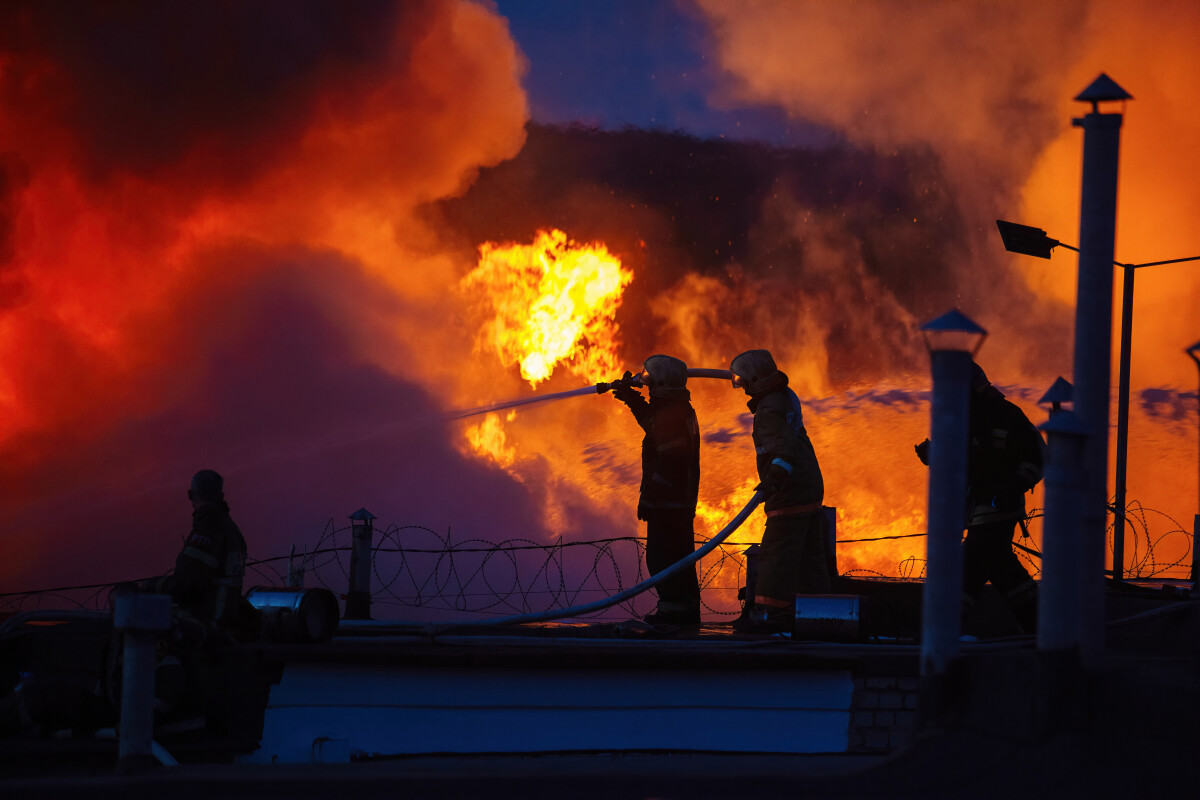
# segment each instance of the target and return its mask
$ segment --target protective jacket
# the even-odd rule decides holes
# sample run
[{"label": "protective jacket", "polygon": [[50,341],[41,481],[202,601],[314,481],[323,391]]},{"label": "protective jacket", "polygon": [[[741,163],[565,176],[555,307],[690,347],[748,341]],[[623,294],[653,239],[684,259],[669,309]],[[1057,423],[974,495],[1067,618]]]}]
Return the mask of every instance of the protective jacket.
[{"label": "protective jacket", "polygon": [[244,537],[230,516],[228,504],[222,500],[201,505],[193,510],[193,527],[176,561],[172,591],[173,600],[194,617],[204,623],[231,624],[238,613],[242,597],[244,572],[247,553]]},{"label": "protective jacket", "polygon": [[778,380],[773,380],[764,391],[752,394],[748,406],[753,415],[752,435],[756,453],[757,470],[761,481],[768,482],[773,471],[777,474],[780,467],[787,473],[779,488],[767,497],[763,508],[767,513],[797,509],[796,513],[813,506],[819,507],[823,500],[823,480],[816,455],[803,423],[801,404],[795,393],[789,388],[786,374],[778,372]]},{"label": "protective jacket", "polygon": [[638,510],[638,519],[648,520],[658,512],[686,511],[694,514],[698,495],[700,438],[697,418],[690,401],[690,393],[686,388],[670,389],[666,396],[652,396],[648,401],[635,391],[617,395],[630,409],[636,421],[645,433],[642,443],[642,474]]},{"label": "protective jacket", "polygon": [[990,385],[972,394],[970,407],[968,465],[968,526],[1003,520],[1015,520],[1026,516],[1024,495],[1042,479],[1044,442],[1040,433],[1018,407],[1004,398],[1003,394]]}]

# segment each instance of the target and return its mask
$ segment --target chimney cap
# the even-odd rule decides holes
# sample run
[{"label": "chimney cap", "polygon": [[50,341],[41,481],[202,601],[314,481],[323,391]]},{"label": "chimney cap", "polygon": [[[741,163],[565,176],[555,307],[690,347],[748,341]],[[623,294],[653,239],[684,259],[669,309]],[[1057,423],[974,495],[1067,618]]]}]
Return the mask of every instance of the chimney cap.
[{"label": "chimney cap", "polygon": [[1060,376],[1059,376],[1038,402],[1039,404],[1054,403],[1063,403],[1072,402],[1073,385]]},{"label": "chimney cap", "polygon": [[1074,98],[1076,101],[1096,103],[1100,102],[1133,99],[1130,94],[1103,72],[1087,88]]}]

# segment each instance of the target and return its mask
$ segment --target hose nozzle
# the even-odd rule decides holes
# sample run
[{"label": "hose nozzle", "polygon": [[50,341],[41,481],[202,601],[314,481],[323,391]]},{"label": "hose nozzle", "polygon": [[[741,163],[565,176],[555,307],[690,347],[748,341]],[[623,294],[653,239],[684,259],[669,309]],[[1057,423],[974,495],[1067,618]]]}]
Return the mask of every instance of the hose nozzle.
[{"label": "hose nozzle", "polygon": [[602,394],[618,388],[622,386],[637,387],[643,385],[640,375],[633,375],[627,371],[623,377],[609,382],[602,382],[595,385],[597,394]]}]

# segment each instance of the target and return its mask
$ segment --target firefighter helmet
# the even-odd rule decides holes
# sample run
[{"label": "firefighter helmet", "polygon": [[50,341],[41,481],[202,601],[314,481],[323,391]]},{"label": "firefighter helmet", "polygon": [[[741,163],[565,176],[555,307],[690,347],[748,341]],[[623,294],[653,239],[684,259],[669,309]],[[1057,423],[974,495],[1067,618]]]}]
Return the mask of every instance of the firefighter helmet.
[{"label": "firefighter helmet", "polygon": [[778,373],[778,369],[769,351],[764,349],[744,351],[733,359],[730,366],[730,370],[733,375],[732,381],[734,387],[742,388],[751,393],[761,392]]},{"label": "firefighter helmet", "polygon": [[666,396],[677,390],[685,388],[687,379],[687,364],[679,359],[668,355],[656,354],[647,358],[644,363],[644,368],[639,377],[641,383],[648,387],[651,396]]},{"label": "firefighter helmet", "polygon": [[215,502],[223,499],[223,477],[214,470],[205,469],[197,472],[192,479],[189,491],[189,498],[196,502]]}]

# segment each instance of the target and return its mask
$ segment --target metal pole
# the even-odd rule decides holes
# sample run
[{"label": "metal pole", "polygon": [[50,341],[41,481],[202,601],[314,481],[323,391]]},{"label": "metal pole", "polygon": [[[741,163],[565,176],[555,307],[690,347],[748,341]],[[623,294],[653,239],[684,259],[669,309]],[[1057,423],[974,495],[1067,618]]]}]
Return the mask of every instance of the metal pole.
[{"label": "metal pole", "polygon": [[118,745],[118,771],[122,773],[136,772],[158,762],[152,751],[153,739],[156,652],[156,636],[171,629],[171,599],[169,595],[144,595],[123,591],[116,596],[113,623],[115,629],[122,631],[122,674]]},{"label": "metal pole", "polygon": [[1044,517],[1042,551],[1042,577],[1039,589],[1037,639],[1037,648],[1042,651],[1063,651],[1078,647],[1080,639],[1080,591],[1079,528],[1077,523],[1086,494],[1086,479],[1082,467],[1087,429],[1073,412],[1059,409],[1040,428],[1048,434],[1048,455],[1045,473]]},{"label": "metal pole", "polygon": [[1120,128],[1122,124],[1121,114],[1103,114],[1094,108],[1092,112],[1073,123],[1084,129],[1084,141],[1074,363],[1074,410],[1088,430],[1083,457],[1088,486],[1080,521],[1081,541],[1081,656],[1085,664],[1096,662],[1104,653],[1107,480],[1107,456],[1110,392],[1113,265]]},{"label": "metal pole", "polygon": [[1123,580],[1126,513],[1126,487],[1131,341],[1135,269],[1131,266],[1124,266],[1123,279],[1117,425],[1116,433],[1115,498],[1112,573],[1114,582],[1119,584]]},{"label": "metal pole", "polygon": [[958,655],[962,608],[962,535],[965,525],[968,420],[971,354],[956,350],[936,350],[931,353],[933,385],[929,463],[927,563],[922,602],[921,675],[927,677],[946,675],[948,664]]},{"label": "metal pole", "polygon": [[350,620],[370,620],[370,590],[371,556],[374,516],[364,508],[351,515],[352,527],[352,546],[350,562],[350,584],[346,599],[344,618]]},{"label": "metal pole", "polygon": [[[1200,569],[1198,565],[1200,561],[1197,552],[1197,545],[1200,545],[1200,512],[1194,516],[1193,528],[1191,577],[1194,591],[1200,592]],[[1197,356],[1197,350],[1200,350],[1200,341],[1186,351],[1189,356],[1196,364],[1199,373],[1200,371],[1200,356]],[[1198,508],[1200,508],[1200,437],[1198,437]],[[1198,421],[1200,421],[1200,385],[1198,385],[1197,398]]]}]

